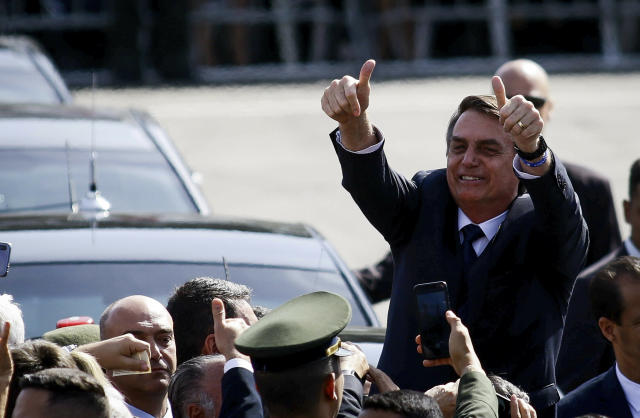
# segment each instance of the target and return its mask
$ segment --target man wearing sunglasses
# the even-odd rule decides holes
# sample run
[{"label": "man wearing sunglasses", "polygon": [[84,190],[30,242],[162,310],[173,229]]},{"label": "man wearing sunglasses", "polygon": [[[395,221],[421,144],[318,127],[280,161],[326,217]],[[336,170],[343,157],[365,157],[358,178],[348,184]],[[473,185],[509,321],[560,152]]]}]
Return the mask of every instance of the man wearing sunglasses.
[{"label": "man wearing sunglasses", "polygon": [[[562,160],[575,191],[579,198],[584,218],[588,225],[590,241],[585,267],[591,265],[619,247],[621,243],[621,238],[609,182],[606,178],[589,168]],[[533,61],[524,59],[505,62],[495,73],[503,80],[508,98],[517,95],[521,95],[536,107],[544,121],[548,123],[553,107],[553,102],[550,98],[549,91],[548,75],[542,67]]]}]

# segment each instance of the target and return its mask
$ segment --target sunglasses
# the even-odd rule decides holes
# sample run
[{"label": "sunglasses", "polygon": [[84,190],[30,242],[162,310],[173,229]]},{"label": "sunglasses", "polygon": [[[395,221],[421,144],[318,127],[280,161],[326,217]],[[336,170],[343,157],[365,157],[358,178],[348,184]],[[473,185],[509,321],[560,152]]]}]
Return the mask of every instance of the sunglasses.
[{"label": "sunglasses", "polygon": [[[544,106],[547,100],[546,98],[536,96],[524,95],[523,96],[524,98],[532,103],[536,109],[539,109]],[[509,99],[511,98],[510,96]]]}]

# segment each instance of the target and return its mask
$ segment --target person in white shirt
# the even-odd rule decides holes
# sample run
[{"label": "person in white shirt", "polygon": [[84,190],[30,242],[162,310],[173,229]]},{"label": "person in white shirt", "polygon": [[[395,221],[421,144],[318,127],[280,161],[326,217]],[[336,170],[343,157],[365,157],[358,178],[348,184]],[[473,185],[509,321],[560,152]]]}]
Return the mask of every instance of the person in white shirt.
[{"label": "person in white shirt", "polygon": [[558,418],[572,417],[589,414],[598,414],[620,418],[640,418],[640,257],[624,256],[611,262],[595,275],[590,284],[589,293],[593,312],[601,332],[612,346],[615,356],[615,365],[605,372],[580,386],[561,400],[558,405]]}]

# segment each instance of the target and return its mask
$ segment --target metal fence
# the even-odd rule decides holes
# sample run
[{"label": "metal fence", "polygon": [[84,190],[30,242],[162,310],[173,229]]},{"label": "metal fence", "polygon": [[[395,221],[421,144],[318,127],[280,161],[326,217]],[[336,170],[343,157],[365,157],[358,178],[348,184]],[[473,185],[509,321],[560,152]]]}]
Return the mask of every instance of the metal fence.
[{"label": "metal fence", "polygon": [[[154,60],[146,54],[153,42],[155,13],[170,4],[184,14],[183,24],[165,24],[161,31],[185,32],[186,51],[183,57],[193,76],[200,81],[213,82],[307,79],[330,77],[341,71],[350,71],[364,59],[370,57],[389,62],[378,76],[388,77],[472,73],[491,71],[501,62],[513,56],[529,56],[540,61],[552,71],[617,70],[635,70],[640,68],[638,33],[640,14],[640,0],[198,0],[193,0],[178,9],[174,5],[183,3],[167,0],[126,0],[136,5],[137,19],[129,19],[113,11],[121,0],[0,0],[0,32],[36,34],[47,48],[47,36],[53,33],[92,31],[105,34],[117,32],[126,25],[136,25],[136,32],[125,41],[137,45],[145,82],[154,78]],[[111,50],[117,49],[112,37],[106,36],[106,46],[102,52],[106,58]],[[104,58],[104,74],[109,75],[114,61]],[[63,71],[70,75],[76,74],[62,63]],[[55,60],[59,51],[48,48]]]}]

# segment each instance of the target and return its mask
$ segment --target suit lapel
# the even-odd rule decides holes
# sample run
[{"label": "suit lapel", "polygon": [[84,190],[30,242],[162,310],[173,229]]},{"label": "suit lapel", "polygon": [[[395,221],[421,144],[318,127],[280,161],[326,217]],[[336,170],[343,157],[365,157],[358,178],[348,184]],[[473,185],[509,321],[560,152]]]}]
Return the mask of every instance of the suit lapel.
[{"label": "suit lapel", "polygon": [[604,380],[602,381],[603,385],[601,392],[601,400],[603,405],[608,405],[607,409],[607,414],[617,418],[633,418],[625,395],[616,374],[615,365],[607,371]]}]

